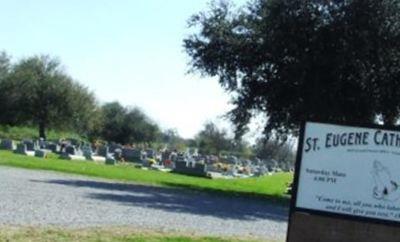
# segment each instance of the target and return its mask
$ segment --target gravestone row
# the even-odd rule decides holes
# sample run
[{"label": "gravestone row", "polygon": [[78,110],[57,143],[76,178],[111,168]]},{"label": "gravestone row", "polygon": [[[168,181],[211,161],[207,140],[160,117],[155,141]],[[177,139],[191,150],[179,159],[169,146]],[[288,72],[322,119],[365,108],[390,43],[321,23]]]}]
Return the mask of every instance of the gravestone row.
[{"label": "gravestone row", "polygon": [[198,176],[208,176],[210,172],[219,174],[230,177],[262,176],[277,171],[279,171],[275,160],[267,161],[256,159],[252,161],[239,159],[233,156],[222,157],[223,161],[228,166],[216,166],[220,161],[221,157],[211,156],[213,155],[203,156],[199,155],[197,150],[191,149],[184,153],[180,153],[166,150],[160,153],[152,149],[143,150],[135,148],[126,147],[113,143],[106,145],[95,146],[90,144],[74,140],[46,141],[42,140],[23,140],[18,143],[8,139],[2,139],[0,142],[0,149],[12,150],[16,153],[31,156],[46,157],[50,153],[59,154],[61,158],[71,160],[85,160],[103,162],[107,164],[113,165],[120,161],[137,163],[143,167],[154,168],[161,170],[173,171],[179,173]]}]

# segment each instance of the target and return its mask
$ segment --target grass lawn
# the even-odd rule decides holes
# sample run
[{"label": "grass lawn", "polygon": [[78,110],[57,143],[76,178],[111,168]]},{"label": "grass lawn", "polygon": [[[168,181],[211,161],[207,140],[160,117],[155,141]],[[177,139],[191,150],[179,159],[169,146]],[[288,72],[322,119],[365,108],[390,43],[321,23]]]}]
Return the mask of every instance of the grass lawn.
[{"label": "grass lawn", "polygon": [[286,184],[292,180],[293,176],[291,173],[281,173],[270,176],[266,176],[257,178],[237,179],[210,179],[156,171],[144,170],[128,165],[123,165],[109,166],[88,161],[76,161],[62,160],[55,157],[44,159],[14,154],[9,151],[0,151],[0,165],[18,167],[32,169],[49,170],[90,176],[110,179],[122,181],[177,187],[181,187],[198,190],[221,192],[231,195],[242,195],[259,196],[267,198],[272,201],[287,204],[288,200],[288,196],[284,194],[286,188]]},{"label": "grass lawn", "polygon": [[235,242],[257,242],[256,240],[246,239],[241,240],[230,238],[198,237],[194,236],[176,235],[148,232],[139,232],[124,228],[98,229],[77,229],[73,230],[69,229],[53,229],[31,228],[0,228],[0,241],[27,242],[25,241],[34,242],[64,242],[68,241],[81,242],[226,242],[230,241]]}]

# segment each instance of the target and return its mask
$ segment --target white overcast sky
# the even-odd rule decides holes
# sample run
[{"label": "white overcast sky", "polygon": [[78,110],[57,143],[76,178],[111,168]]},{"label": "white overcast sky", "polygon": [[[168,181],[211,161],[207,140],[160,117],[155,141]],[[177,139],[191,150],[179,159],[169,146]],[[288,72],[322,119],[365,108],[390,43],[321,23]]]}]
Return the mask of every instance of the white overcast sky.
[{"label": "white overcast sky", "polygon": [[[125,105],[139,107],[163,128],[176,128],[181,136],[186,138],[193,137],[202,127],[207,120],[217,120],[220,125],[227,127],[225,123],[217,119],[230,109],[228,96],[219,85],[216,79],[202,78],[198,75],[187,74],[189,60],[183,49],[183,39],[192,32],[187,27],[187,20],[193,14],[206,9],[209,1],[203,0],[72,0],[65,1],[53,0],[28,0],[10,1],[0,0],[0,44],[0,48],[12,55],[14,61],[24,57],[39,54],[47,54],[60,58],[66,70],[70,75],[93,91],[101,102],[118,101]],[[247,0],[234,0],[237,5],[243,4]]]}]

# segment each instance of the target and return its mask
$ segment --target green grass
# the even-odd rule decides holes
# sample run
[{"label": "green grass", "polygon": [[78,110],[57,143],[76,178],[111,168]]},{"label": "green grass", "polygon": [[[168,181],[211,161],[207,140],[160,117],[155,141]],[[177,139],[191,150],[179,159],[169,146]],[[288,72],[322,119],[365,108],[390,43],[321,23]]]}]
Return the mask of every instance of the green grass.
[{"label": "green grass", "polygon": [[125,165],[109,166],[88,161],[75,161],[61,160],[53,156],[49,158],[45,159],[14,154],[8,151],[0,151],[0,165],[18,167],[32,169],[49,170],[90,176],[117,180],[122,181],[177,187],[181,187],[190,189],[207,191],[212,192],[225,193],[229,195],[238,195],[261,196],[275,202],[283,203],[287,204],[288,198],[284,193],[286,188],[286,184],[292,180],[293,175],[290,173],[281,173],[270,176],[266,176],[257,178],[235,179],[212,179],[182,175],[178,174],[147,170],[136,168],[131,165]]},{"label": "green grass", "polygon": [[230,242],[228,241],[237,242],[244,241],[249,242],[257,240],[247,239],[220,238],[210,237],[202,237],[182,235],[167,234],[163,233],[140,231],[136,231],[132,229],[124,228],[98,229],[100,228],[90,229],[77,229],[73,230],[69,229],[60,229],[52,228],[54,229],[32,228],[13,228],[5,227],[0,229],[0,242],[4,241],[23,242],[27,241],[34,242],[64,242],[68,241],[81,242]]},{"label": "green grass", "polygon": [[[37,139],[39,138],[39,134],[38,129],[34,127],[20,126],[14,126],[0,125],[0,138],[5,139],[3,138],[15,140],[32,139]],[[75,133],[71,132],[58,131],[52,130],[48,130],[46,131],[47,139],[50,140],[57,140],[61,138],[70,138],[80,140],[84,140],[84,138]]]}]

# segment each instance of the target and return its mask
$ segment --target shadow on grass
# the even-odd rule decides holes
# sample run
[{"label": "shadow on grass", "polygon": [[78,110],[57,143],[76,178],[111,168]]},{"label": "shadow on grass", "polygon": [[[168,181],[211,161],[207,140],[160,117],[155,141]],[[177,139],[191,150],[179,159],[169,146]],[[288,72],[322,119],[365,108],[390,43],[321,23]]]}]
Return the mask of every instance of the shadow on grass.
[{"label": "shadow on grass", "polygon": [[31,182],[36,182],[80,188],[86,188],[82,191],[84,197],[97,200],[104,202],[113,202],[129,206],[148,208],[161,210],[174,213],[184,213],[193,215],[210,216],[225,219],[229,219],[246,220],[250,221],[264,219],[282,222],[287,222],[287,208],[271,204],[267,199],[244,197],[236,196],[236,197],[217,194],[213,193],[195,192],[184,189],[177,188],[157,187],[153,186],[96,181],[59,179],[60,180],[31,180]]},{"label": "shadow on grass", "polygon": [[246,198],[251,198],[260,199],[269,202],[269,203],[282,206],[287,207],[290,205],[290,196],[286,196],[284,197],[277,195],[276,196],[254,192],[239,191],[225,190],[217,188],[204,187],[204,188],[195,185],[185,184],[180,184],[165,182],[163,182],[160,184],[171,187],[187,189],[208,193],[221,195],[233,198],[241,197]]}]

